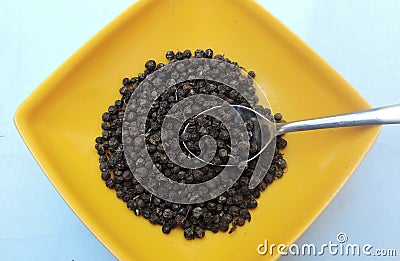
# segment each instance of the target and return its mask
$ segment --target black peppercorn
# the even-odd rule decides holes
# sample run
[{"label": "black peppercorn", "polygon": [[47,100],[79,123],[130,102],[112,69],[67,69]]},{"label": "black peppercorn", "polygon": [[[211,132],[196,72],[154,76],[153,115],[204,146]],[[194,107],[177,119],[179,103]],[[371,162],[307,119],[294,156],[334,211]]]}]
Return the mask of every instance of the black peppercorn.
[{"label": "black peppercorn", "polygon": [[223,221],[229,224],[233,220],[232,215],[228,214],[225,214],[222,219],[223,219]]},{"label": "black peppercorn", "polygon": [[255,75],[254,71],[249,71],[248,74],[251,78],[255,78],[256,75]]},{"label": "black peppercorn", "polygon": [[131,180],[133,176],[131,172],[129,171],[124,171],[122,175],[122,178],[126,181],[127,181]]},{"label": "black peppercorn", "polygon": [[203,230],[201,227],[195,227],[194,233],[197,238],[203,238],[205,234],[204,228]]},{"label": "black peppercorn", "polygon": [[177,215],[175,218],[175,220],[177,224],[177,225],[181,226],[180,225],[184,224],[184,223],[186,219],[185,217],[181,215]]},{"label": "black peppercorn", "polygon": [[114,180],[110,179],[109,178],[106,182],[106,186],[111,189],[114,188],[115,183]]},{"label": "black peppercorn", "polygon": [[188,49],[183,52],[185,58],[191,58],[192,54],[190,50],[189,51]]},{"label": "black peppercorn", "polygon": [[213,224],[211,228],[211,230],[213,233],[217,233],[219,230],[219,224]]},{"label": "black peppercorn", "polygon": [[165,209],[163,213],[163,217],[166,219],[171,219],[174,215],[175,213],[170,209]]},{"label": "black peppercorn", "polygon": [[212,49],[206,49],[204,53],[204,56],[207,58],[212,58],[213,57],[213,53]]},{"label": "black peppercorn", "polygon": [[257,201],[253,198],[252,198],[247,201],[246,202],[248,208],[253,209],[251,208],[256,208],[258,204],[257,205]]},{"label": "black peppercorn", "polygon": [[245,219],[240,217],[237,219],[237,223],[239,226],[243,226],[245,223]]},{"label": "black peppercorn", "polygon": [[260,191],[258,190],[254,190],[252,194],[254,198],[259,198],[260,196]]},{"label": "black peppercorn", "polygon": [[104,139],[101,137],[96,137],[95,142],[98,144],[100,144],[104,142]]},{"label": "black peppercorn", "polygon": [[110,179],[111,175],[108,171],[103,171],[101,177],[104,181],[106,181]]},{"label": "black peppercorn", "polygon": [[176,54],[176,59],[178,60],[182,60],[186,57],[185,56],[182,52],[178,51]]},{"label": "black peppercorn", "polygon": [[160,220],[158,216],[154,214],[151,214],[149,220],[151,224],[158,224],[158,223]]},{"label": "black peppercorn", "polygon": [[149,219],[151,215],[151,211],[147,208],[143,208],[141,213],[144,218]]},{"label": "black peppercorn", "polygon": [[144,208],[146,204],[145,203],[143,200],[144,199],[139,199],[141,198],[137,199],[137,204],[139,208]]},{"label": "black peppercorn", "polygon": [[219,54],[216,54],[214,57],[214,59],[221,60],[222,61],[224,59],[223,55]]},{"label": "black peppercorn", "polygon": [[193,172],[193,176],[195,180],[200,181],[203,179],[203,175],[204,175],[202,171],[200,170],[194,170]]},{"label": "black peppercorn", "polygon": [[226,140],[229,139],[229,132],[224,130],[220,132],[219,136],[222,140]]},{"label": "black peppercorn", "polygon": [[156,68],[157,70],[160,69],[165,66],[163,63],[158,63],[160,64],[157,64]]},{"label": "black peppercorn", "polygon": [[175,59],[175,55],[173,51],[168,51],[166,54],[166,58],[171,61],[171,60]]},{"label": "black peppercorn", "polygon": [[192,227],[192,223],[188,220],[185,220],[184,224],[181,226],[183,229],[191,228]]},{"label": "black peppercorn", "polygon": [[287,144],[287,141],[279,136],[278,135],[276,142],[276,146],[278,150],[282,150],[282,149],[286,148]]},{"label": "black peppercorn", "polygon": [[153,205],[156,206],[160,205],[161,201],[162,200],[157,197],[153,197]]},{"label": "black peppercorn", "polygon": [[203,58],[204,56],[204,51],[201,49],[197,49],[195,52],[195,58]]},{"label": "black peppercorn", "polygon": [[106,122],[110,120],[111,118],[109,113],[108,112],[104,112],[106,113],[103,113],[102,118],[102,120]]},{"label": "black peppercorn", "polygon": [[221,158],[225,158],[229,155],[228,154],[227,150],[223,149],[222,149],[220,150],[219,151],[219,155]]},{"label": "black peppercorn", "polygon": [[137,208],[137,203],[133,200],[131,200],[127,202],[127,207],[132,210],[136,208]]},{"label": "black peppercorn", "polygon": [[216,204],[213,202],[208,202],[207,204],[207,208],[211,211],[215,210],[216,208]]},{"label": "black peppercorn", "polygon": [[150,71],[150,72],[155,70],[156,68],[156,62],[153,60],[148,60],[145,64],[145,68]]},{"label": "black peppercorn", "polygon": [[123,201],[126,202],[127,202],[132,198],[130,194],[129,193],[125,193],[122,198]]},{"label": "black peppercorn", "polygon": [[275,174],[275,175],[277,178],[281,178],[283,176],[283,172],[281,170],[277,170]]},{"label": "black peppercorn", "polygon": [[101,126],[103,130],[107,130],[110,129],[111,125],[109,122],[103,122]]},{"label": "black peppercorn", "polygon": [[122,198],[123,194],[123,191],[116,191],[116,195],[118,198]]},{"label": "black peppercorn", "polygon": [[193,209],[192,212],[193,217],[198,218],[200,218],[203,214],[203,209],[201,207],[197,207]]},{"label": "black peppercorn", "polygon": [[117,110],[116,106],[112,105],[110,106],[109,106],[108,111],[110,114],[114,114],[118,111]]},{"label": "black peppercorn", "polygon": [[163,225],[162,228],[162,232],[166,234],[169,234],[171,230],[170,226],[166,225]]},{"label": "black peppercorn", "polygon": [[122,82],[124,86],[127,86],[131,84],[131,82],[129,78],[124,78]]},{"label": "black peppercorn", "polygon": [[228,231],[229,227],[229,224],[224,221],[222,221],[219,225],[219,229],[224,232]]},{"label": "black peppercorn", "polygon": [[239,205],[243,203],[243,196],[241,194],[237,194],[233,196],[233,203],[237,205]]},{"label": "black peppercorn", "polygon": [[280,113],[276,113],[274,116],[275,121],[279,121],[282,120],[282,114]]},{"label": "black peppercorn", "polygon": [[189,240],[195,239],[194,238],[194,233],[193,229],[189,227],[190,228],[186,228],[184,231],[184,237]]},{"label": "black peppercorn", "polygon": [[278,159],[277,162],[278,167],[281,169],[285,169],[287,165],[285,160],[283,159]]},{"label": "black peppercorn", "polygon": [[104,148],[102,147],[100,147],[97,151],[98,155],[105,155],[106,152]]},{"label": "black peppercorn", "polygon": [[177,204],[172,204],[172,210],[174,211],[178,211],[180,209],[181,205]]},{"label": "black peppercorn", "polygon": [[123,88],[122,86],[119,90],[120,94],[123,95],[127,94],[128,90],[125,86]]},{"label": "black peppercorn", "polygon": [[132,85],[133,84],[134,84],[138,82],[138,78],[136,77],[132,77],[130,80]]},{"label": "black peppercorn", "polygon": [[138,75],[138,79],[139,81],[143,81],[146,77],[146,74],[144,73],[139,73]]}]

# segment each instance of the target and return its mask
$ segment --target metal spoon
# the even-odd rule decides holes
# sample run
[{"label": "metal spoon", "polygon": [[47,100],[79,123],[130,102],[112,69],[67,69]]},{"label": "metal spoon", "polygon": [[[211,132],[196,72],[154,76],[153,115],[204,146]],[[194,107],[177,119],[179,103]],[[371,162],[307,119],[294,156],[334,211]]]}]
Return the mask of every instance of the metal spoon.
[{"label": "metal spoon", "polygon": [[[368,126],[392,124],[400,124],[400,104],[387,106],[349,113],[325,117],[304,120],[281,123],[274,123],[258,112],[250,108],[239,105],[230,105],[238,110],[251,112],[257,115],[260,124],[266,126],[269,130],[269,136],[264,138],[265,141],[263,146],[259,153],[247,160],[248,162],[259,156],[276,136],[291,132],[311,130],[331,128],[349,127],[356,126]],[[216,106],[203,111],[200,115],[210,111],[222,107],[220,106]],[[207,162],[193,154],[187,147],[185,143],[183,143],[185,147],[191,155],[204,162]],[[217,165],[220,166],[234,166],[232,165]],[[207,163],[214,165],[216,165],[209,162]]]}]

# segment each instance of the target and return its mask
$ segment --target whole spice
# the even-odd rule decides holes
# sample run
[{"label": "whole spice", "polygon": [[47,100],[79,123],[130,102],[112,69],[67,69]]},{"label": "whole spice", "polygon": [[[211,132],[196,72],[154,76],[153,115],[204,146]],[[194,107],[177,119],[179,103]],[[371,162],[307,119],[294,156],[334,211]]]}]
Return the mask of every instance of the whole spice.
[{"label": "whole spice", "polygon": [[[189,240],[197,238],[204,238],[206,229],[215,233],[220,231],[232,233],[238,228],[251,220],[251,214],[248,210],[256,208],[258,204],[256,199],[260,197],[262,192],[275,180],[282,177],[288,165],[280,151],[287,146],[287,141],[280,136],[277,137],[275,154],[271,165],[265,168],[266,175],[257,187],[253,189],[248,189],[249,181],[258,162],[258,157],[248,163],[239,180],[227,191],[213,199],[203,203],[187,205],[168,202],[149,193],[135,178],[127,164],[122,143],[122,124],[126,107],[134,88],[153,72],[164,67],[163,63],[157,63],[153,60],[148,60],[145,64],[145,70],[136,77],[124,78],[120,89],[121,99],[115,101],[102,116],[102,134],[95,139],[95,148],[99,156],[99,166],[101,173],[101,178],[108,188],[115,190],[116,196],[126,203],[127,207],[136,215],[140,215],[149,220],[151,224],[160,225],[163,233],[169,234],[172,229],[179,227],[183,230],[184,237]],[[149,165],[141,157],[137,162],[135,172],[142,177],[146,177],[153,165],[167,177],[175,181],[188,184],[196,184],[211,180],[222,171],[223,167],[209,164],[197,169],[187,169],[177,165],[171,161],[165,153],[161,136],[161,127],[166,114],[177,103],[193,95],[202,94],[214,95],[232,104],[252,107],[265,116],[276,122],[283,122],[282,114],[271,115],[271,111],[256,104],[258,99],[255,95],[255,90],[253,86],[253,79],[256,75],[253,70],[231,82],[231,86],[243,86],[250,99],[246,99],[240,93],[228,86],[221,83],[207,80],[192,80],[177,84],[171,87],[159,96],[149,112],[145,128],[146,132],[145,138],[139,137],[124,140],[129,145],[139,147],[145,145],[153,163]],[[230,133],[222,123],[214,117],[202,115],[188,120],[186,131],[178,130],[180,134],[178,142],[182,150],[189,156],[198,155],[201,151],[199,141],[205,134],[214,138],[218,149],[212,161],[215,164],[226,164],[230,158],[231,148]],[[166,52],[165,57],[170,63],[178,60],[202,58],[213,59],[226,62],[238,67],[238,64],[220,54],[214,54],[212,49],[196,49],[193,55],[190,50]],[[256,155],[261,150],[260,135],[260,126],[254,114],[239,110],[236,110],[244,120],[250,145],[249,157]],[[185,113],[190,113],[193,108],[187,107]],[[134,122],[134,115],[128,116]]]}]

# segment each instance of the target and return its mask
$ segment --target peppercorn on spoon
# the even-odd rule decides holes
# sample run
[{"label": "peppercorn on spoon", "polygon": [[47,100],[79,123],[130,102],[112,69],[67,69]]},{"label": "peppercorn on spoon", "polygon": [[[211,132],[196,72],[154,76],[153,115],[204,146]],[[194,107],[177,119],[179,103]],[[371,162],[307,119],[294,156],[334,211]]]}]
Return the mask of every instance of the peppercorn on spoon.
[{"label": "peppercorn on spoon", "polygon": [[[264,129],[261,133],[262,137],[262,145],[260,151],[255,155],[247,160],[246,162],[251,161],[258,157],[268,149],[268,145],[273,141],[276,136],[291,132],[333,128],[361,126],[370,126],[392,124],[400,124],[400,104],[381,107],[349,113],[317,118],[295,121],[289,122],[275,123],[257,111],[241,105],[230,105],[235,108],[239,115],[250,113],[257,116],[257,120]],[[263,178],[262,173],[257,173],[251,177],[249,185],[250,188],[254,188],[261,180]],[[222,106],[216,106],[203,111],[200,115],[211,111],[221,107]],[[194,154],[187,148],[185,143],[183,143],[185,147],[191,155],[201,161],[206,162]],[[218,166],[230,167],[236,165],[218,165]],[[209,162],[208,163],[212,165],[217,165]]]}]

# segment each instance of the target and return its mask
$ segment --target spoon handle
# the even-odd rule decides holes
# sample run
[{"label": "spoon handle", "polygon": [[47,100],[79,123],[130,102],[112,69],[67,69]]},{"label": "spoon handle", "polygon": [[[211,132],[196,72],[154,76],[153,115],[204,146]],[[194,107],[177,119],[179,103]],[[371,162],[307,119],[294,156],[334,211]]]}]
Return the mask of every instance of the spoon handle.
[{"label": "spoon handle", "polygon": [[356,112],[325,117],[284,123],[276,123],[276,134],[279,135],[290,132],[310,130],[330,128],[334,128],[356,126],[366,126],[390,124],[400,124],[400,103],[395,105],[387,106],[360,111]]}]

